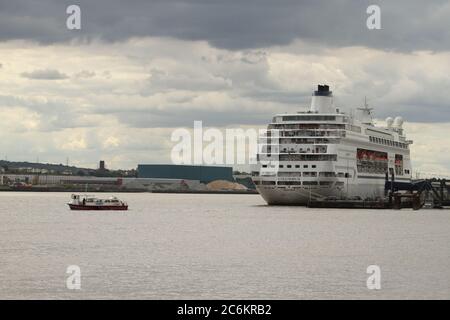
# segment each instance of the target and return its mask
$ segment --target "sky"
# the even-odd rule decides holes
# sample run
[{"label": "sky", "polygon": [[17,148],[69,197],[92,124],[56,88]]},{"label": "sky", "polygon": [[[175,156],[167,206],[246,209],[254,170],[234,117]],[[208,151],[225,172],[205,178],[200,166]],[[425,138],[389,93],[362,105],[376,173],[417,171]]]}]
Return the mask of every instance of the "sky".
[{"label": "sky", "polygon": [[[0,159],[62,163],[95,168],[101,158],[109,168],[134,168],[140,163],[168,163],[174,142],[170,140],[172,131],[181,127],[192,128],[194,120],[202,120],[204,127],[229,128],[263,128],[276,113],[300,111],[309,105],[312,92],[319,82],[329,84],[339,107],[345,109],[360,107],[366,96],[380,125],[386,117],[401,115],[405,120],[405,132],[414,142],[411,149],[414,171],[450,174],[450,145],[447,141],[450,125],[450,2],[409,0],[385,1],[344,0],[328,1],[300,0],[296,1],[240,0],[120,1],[116,0],[62,1],[0,0]],[[66,8],[73,3],[81,7],[81,30],[68,30]],[[377,4],[381,10],[381,30],[367,29],[367,6]]]}]

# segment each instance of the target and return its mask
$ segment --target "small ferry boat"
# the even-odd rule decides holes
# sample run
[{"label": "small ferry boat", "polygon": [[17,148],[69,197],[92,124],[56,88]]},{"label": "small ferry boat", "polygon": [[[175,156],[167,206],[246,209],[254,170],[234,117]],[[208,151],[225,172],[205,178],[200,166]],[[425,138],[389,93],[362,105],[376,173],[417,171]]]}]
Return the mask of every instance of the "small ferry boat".
[{"label": "small ferry boat", "polygon": [[74,194],[71,196],[71,200],[68,204],[71,210],[128,210],[128,204],[120,200],[116,197],[111,197],[104,199],[98,198],[94,196],[90,195],[78,195]]}]

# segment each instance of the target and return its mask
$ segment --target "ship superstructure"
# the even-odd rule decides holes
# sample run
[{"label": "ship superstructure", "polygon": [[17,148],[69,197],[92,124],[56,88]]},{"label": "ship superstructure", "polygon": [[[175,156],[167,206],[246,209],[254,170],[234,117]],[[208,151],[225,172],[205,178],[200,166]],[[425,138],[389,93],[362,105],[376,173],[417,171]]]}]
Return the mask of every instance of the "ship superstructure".
[{"label": "ship superstructure", "polygon": [[334,106],[332,93],[327,85],[319,85],[317,90],[313,94],[310,109],[304,112],[275,115],[264,134],[259,139],[257,165],[252,172],[252,177],[257,189],[268,204],[285,204],[306,205],[308,201],[331,197],[353,199],[375,199],[384,197],[384,190],[386,173],[394,176],[397,181],[411,181],[411,167],[409,146],[412,142],[404,137],[402,117],[387,118],[385,127],[374,126],[371,110],[365,102],[363,107],[357,108],[354,113],[344,113]]}]

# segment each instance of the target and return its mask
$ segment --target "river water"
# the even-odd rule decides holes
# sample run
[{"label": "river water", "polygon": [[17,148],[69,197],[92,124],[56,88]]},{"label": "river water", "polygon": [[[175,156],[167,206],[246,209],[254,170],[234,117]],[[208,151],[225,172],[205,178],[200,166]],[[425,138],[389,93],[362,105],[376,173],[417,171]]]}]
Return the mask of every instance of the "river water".
[{"label": "river water", "polygon": [[[1,192],[0,197],[0,299],[254,299],[450,299],[450,210],[373,210],[311,209],[300,207],[268,207],[258,195],[120,194],[120,198],[130,203],[130,211],[89,212],[70,211],[65,203],[71,198],[69,193],[53,193]],[[81,290],[71,290],[66,286],[67,268],[73,264],[80,268]],[[366,283],[369,275],[366,268],[373,264],[380,268],[380,290],[369,290]]]}]

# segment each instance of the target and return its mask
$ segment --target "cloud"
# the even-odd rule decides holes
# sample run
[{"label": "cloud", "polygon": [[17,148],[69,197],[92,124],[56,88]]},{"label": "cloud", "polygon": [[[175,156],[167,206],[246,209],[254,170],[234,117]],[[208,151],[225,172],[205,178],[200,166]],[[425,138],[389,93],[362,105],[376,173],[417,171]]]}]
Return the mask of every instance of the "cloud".
[{"label": "cloud", "polygon": [[25,72],[21,74],[24,78],[40,80],[57,80],[66,79],[69,77],[63,73],[59,72],[58,70],[52,69],[45,69],[43,70],[35,70],[31,72]]},{"label": "cloud", "polygon": [[[0,42],[0,54],[4,67],[0,73],[0,135],[7,138],[0,141],[0,149],[6,150],[10,159],[27,160],[38,158],[58,163],[69,157],[74,164],[95,167],[99,159],[106,159],[110,168],[133,168],[137,163],[170,161],[171,131],[178,127],[192,127],[194,120],[202,120],[204,127],[264,127],[276,113],[296,112],[309,106],[312,91],[319,82],[331,85],[338,107],[351,109],[360,106],[366,95],[378,119],[399,115],[403,116],[407,122],[405,129],[408,135],[419,142],[413,146],[414,167],[421,168],[433,167],[437,170],[450,170],[444,159],[420,156],[421,152],[429,154],[439,153],[450,121],[450,97],[446,93],[450,84],[450,51],[394,51],[358,46],[334,46],[312,39],[287,41],[288,45],[274,45],[269,40],[266,47],[253,49],[219,48],[209,38],[204,41],[179,40],[173,37],[125,37],[120,41],[107,41],[95,39],[85,42],[40,42],[17,40]],[[65,81],[29,81],[28,79],[63,79]],[[427,140],[420,140],[420,131],[426,131]],[[178,10],[186,10],[184,2],[178,2]],[[16,10],[22,10],[23,1],[18,1]],[[43,9],[38,15],[47,15]]]},{"label": "cloud", "polygon": [[[385,50],[406,51],[422,50],[445,51],[450,49],[450,30],[447,25],[450,14],[450,3],[445,0],[426,1],[416,0],[383,1],[364,0],[360,1],[344,0],[331,1],[321,0],[312,1],[306,0],[257,0],[239,1],[199,0],[153,1],[137,0],[126,3],[118,0],[77,1],[81,8],[82,15],[82,30],[66,30],[65,24],[67,16],[65,9],[73,1],[41,0],[38,7],[29,0],[19,0],[2,3],[0,15],[0,40],[12,40],[23,39],[47,43],[78,41],[90,41],[94,39],[102,39],[106,41],[125,41],[134,37],[168,37],[184,40],[207,41],[214,47],[233,50],[249,49],[288,45],[296,39],[335,47],[350,46],[363,46]],[[373,4],[380,5],[382,30],[368,30],[366,26],[367,7]]]},{"label": "cloud", "polygon": [[74,77],[79,78],[91,78],[96,76],[96,73],[88,70],[83,70],[79,72],[74,75]]}]

